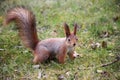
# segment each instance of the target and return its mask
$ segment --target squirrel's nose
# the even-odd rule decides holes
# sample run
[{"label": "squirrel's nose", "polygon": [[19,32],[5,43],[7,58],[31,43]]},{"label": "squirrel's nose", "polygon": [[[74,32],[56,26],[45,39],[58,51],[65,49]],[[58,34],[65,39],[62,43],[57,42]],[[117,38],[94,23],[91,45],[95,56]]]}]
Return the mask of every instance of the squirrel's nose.
[{"label": "squirrel's nose", "polygon": [[73,46],[77,45],[75,44],[74,42]]}]

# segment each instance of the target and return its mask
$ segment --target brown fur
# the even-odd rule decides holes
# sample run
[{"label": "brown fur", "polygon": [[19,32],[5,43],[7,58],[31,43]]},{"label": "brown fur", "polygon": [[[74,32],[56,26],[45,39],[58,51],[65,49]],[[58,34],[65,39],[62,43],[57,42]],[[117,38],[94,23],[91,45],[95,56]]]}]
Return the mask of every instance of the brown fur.
[{"label": "brown fur", "polygon": [[6,19],[5,24],[11,23],[9,22],[14,21],[16,22],[19,29],[19,34],[22,40],[22,41],[26,47],[31,48],[29,49],[34,50],[36,46],[36,45],[39,41],[37,36],[36,23],[35,24],[36,20],[35,22],[35,17],[32,12],[28,11],[28,10],[21,7],[17,7],[17,8],[12,9],[7,12],[6,18],[5,21]]},{"label": "brown fur", "polygon": [[76,34],[77,24],[75,24],[73,33],[70,32],[69,26],[65,23],[64,24],[64,28],[66,36],[66,38],[53,38],[47,39],[40,41],[38,39],[35,20],[35,17],[32,12],[31,12],[25,8],[19,7],[15,7],[17,8],[14,8],[8,11],[8,14],[7,12],[5,23],[7,24],[12,21],[15,21],[16,22],[19,29],[19,33],[23,43],[24,43],[24,45],[32,50],[34,57],[34,58],[33,62],[36,63],[41,63],[47,60],[47,59],[51,59],[56,58],[59,62],[60,63],[64,63],[65,61],[66,54],[68,54],[71,59],[74,59],[74,48],[76,44],[77,40]]}]

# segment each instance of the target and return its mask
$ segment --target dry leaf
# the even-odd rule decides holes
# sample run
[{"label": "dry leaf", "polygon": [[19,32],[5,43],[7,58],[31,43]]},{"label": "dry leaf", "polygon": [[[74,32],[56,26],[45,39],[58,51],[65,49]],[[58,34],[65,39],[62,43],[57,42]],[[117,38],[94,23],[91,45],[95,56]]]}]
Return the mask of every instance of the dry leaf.
[{"label": "dry leaf", "polygon": [[97,48],[100,48],[101,44],[97,42],[96,44],[95,44]]},{"label": "dry leaf", "polygon": [[101,38],[105,38],[110,36],[110,33],[106,31],[103,31],[100,35]]},{"label": "dry leaf", "polygon": [[33,65],[34,70],[35,69],[39,69],[40,67],[40,65]]},{"label": "dry leaf", "polygon": [[38,77],[36,78],[41,79],[42,77],[42,71],[39,71],[38,73]]},{"label": "dry leaf", "polygon": [[105,71],[101,70],[97,70],[97,73],[103,73]]},{"label": "dry leaf", "polygon": [[58,80],[64,80],[65,79],[64,75],[59,75],[58,78]]},{"label": "dry leaf", "polygon": [[101,46],[101,44],[97,42],[98,43],[93,42],[90,46],[91,46],[91,48],[95,50],[96,48],[100,48]]},{"label": "dry leaf", "polygon": [[0,51],[4,51],[6,49],[0,49]]},{"label": "dry leaf", "polygon": [[71,74],[70,70],[69,72],[68,70],[65,74],[68,76],[72,75]]},{"label": "dry leaf", "polygon": [[102,43],[102,48],[107,48],[107,43],[108,42],[104,41]]},{"label": "dry leaf", "polygon": [[109,56],[113,56],[111,57],[116,56],[112,53],[110,53]]}]

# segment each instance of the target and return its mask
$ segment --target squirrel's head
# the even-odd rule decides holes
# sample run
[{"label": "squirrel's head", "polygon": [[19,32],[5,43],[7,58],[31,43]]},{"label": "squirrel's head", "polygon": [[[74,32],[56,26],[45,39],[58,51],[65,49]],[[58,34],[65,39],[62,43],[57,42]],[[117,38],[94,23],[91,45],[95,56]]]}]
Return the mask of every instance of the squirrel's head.
[{"label": "squirrel's head", "polygon": [[75,47],[76,43],[78,40],[77,35],[76,37],[76,33],[78,25],[75,23],[74,26],[74,31],[72,32],[71,33],[69,27],[65,22],[64,24],[64,28],[66,36],[66,42],[67,46],[71,47]]}]

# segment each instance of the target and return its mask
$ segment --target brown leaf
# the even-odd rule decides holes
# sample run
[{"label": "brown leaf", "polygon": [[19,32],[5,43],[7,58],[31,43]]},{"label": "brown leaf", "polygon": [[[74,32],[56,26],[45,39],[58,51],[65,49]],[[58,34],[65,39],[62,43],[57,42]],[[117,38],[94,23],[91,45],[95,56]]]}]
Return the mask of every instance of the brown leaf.
[{"label": "brown leaf", "polygon": [[107,43],[108,42],[104,41],[102,43],[102,48],[107,48]]},{"label": "brown leaf", "polygon": [[107,31],[102,31],[102,33],[100,35],[101,38],[105,38],[110,36],[110,33]]},{"label": "brown leaf", "polygon": [[64,74],[63,76],[62,74],[58,76],[58,80],[64,80],[65,79]]},{"label": "brown leaf", "polygon": [[94,42],[90,44],[91,48],[94,50],[101,47],[101,44],[97,42],[96,43]]}]

